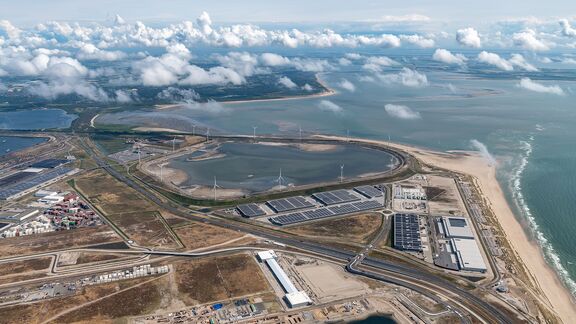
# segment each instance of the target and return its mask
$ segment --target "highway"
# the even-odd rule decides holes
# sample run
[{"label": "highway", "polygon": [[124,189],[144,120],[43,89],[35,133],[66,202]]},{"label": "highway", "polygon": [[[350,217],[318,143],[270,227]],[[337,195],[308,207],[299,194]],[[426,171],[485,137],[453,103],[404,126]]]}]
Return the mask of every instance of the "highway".
[{"label": "highway", "polygon": [[[507,316],[497,308],[470,292],[447,280],[430,273],[379,259],[363,257],[359,262],[352,262],[345,267],[352,273],[395,284],[418,291],[428,290],[427,295],[443,291],[445,295],[451,294],[461,300],[459,303],[485,323],[509,323],[516,320]],[[81,144],[87,153],[95,160],[97,164],[118,180],[132,188],[157,205],[180,217],[254,235],[313,253],[349,262],[357,257],[354,253],[344,250],[286,236],[269,229],[249,224],[225,220],[190,210],[183,210],[169,202],[165,202],[133,180],[128,178],[110,166],[88,145],[81,140]],[[376,269],[378,272],[357,269],[360,264]],[[408,278],[402,281],[397,277]],[[421,283],[426,283],[426,289]],[[411,284],[410,280],[416,282]],[[451,298],[452,302],[456,298]]]}]

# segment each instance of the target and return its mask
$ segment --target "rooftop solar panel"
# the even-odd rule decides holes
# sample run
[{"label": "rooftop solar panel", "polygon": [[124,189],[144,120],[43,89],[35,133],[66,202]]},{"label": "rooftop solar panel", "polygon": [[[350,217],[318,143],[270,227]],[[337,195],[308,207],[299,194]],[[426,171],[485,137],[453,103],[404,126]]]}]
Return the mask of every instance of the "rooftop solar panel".
[{"label": "rooftop solar panel", "polygon": [[371,199],[376,197],[380,197],[384,194],[383,193],[380,189],[374,186],[368,185],[363,186],[355,187],[354,190],[359,193]]},{"label": "rooftop solar panel", "polygon": [[237,206],[237,210],[242,214],[242,216],[250,218],[251,217],[261,216],[265,215],[265,213],[257,204],[251,203],[250,204],[246,204],[240,205]]},{"label": "rooftop solar panel", "polygon": [[326,206],[333,205],[360,200],[360,198],[349,191],[342,189],[331,191],[326,192],[322,192],[313,194],[313,197],[318,200]]}]

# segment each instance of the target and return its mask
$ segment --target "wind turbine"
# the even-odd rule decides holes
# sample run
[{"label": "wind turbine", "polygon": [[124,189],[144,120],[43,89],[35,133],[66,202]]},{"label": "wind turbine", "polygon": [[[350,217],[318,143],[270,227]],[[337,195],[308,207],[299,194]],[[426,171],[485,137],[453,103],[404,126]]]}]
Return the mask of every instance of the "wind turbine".
[{"label": "wind turbine", "polygon": [[299,127],[299,135],[300,143],[302,143],[302,129],[300,125]]},{"label": "wind turbine", "polygon": [[214,178],[214,183],[213,187],[214,197],[214,201],[216,201],[217,197],[217,189],[220,188],[222,188],[217,184],[216,177],[215,175]]},{"label": "wind turbine", "polygon": [[193,130],[192,131],[192,135],[195,136],[195,132],[196,126],[194,123],[192,126]]},{"label": "wind turbine", "polygon": [[255,144],[256,142],[256,132],[257,126],[253,126],[253,140]]},{"label": "wind turbine", "polygon": [[207,128],[206,133],[206,141],[209,141],[210,133],[210,128]]},{"label": "wind turbine", "polygon": [[277,179],[277,181],[280,187],[282,186],[282,184],[285,180],[283,176],[282,175],[282,170],[280,167],[279,176]]},{"label": "wind turbine", "polygon": [[343,163],[340,167],[340,182],[342,183],[344,179],[344,165]]},{"label": "wind turbine", "polygon": [[347,134],[346,139],[347,142],[350,142],[350,134],[349,130],[347,130]]},{"label": "wind turbine", "polygon": [[172,141],[172,152],[176,151],[175,150],[175,146],[176,138],[175,135]]}]

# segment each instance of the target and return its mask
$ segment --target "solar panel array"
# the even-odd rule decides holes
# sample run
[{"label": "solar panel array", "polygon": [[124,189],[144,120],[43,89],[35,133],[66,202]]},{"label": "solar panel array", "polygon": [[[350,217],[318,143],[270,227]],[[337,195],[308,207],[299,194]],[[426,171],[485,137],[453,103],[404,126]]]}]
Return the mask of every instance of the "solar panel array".
[{"label": "solar panel array", "polygon": [[419,216],[412,214],[394,214],[394,247],[398,249],[404,250],[415,251],[422,251],[422,245],[420,237],[419,226]]},{"label": "solar panel array", "polygon": [[327,206],[340,204],[360,200],[360,198],[349,191],[342,189],[337,190],[325,192],[316,193],[311,196],[318,200],[322,203]]},{"label": "solar panel array", "polygon": [[378,188],[374,186],[369,185],[365,185],[363,186],[355,187],[354,190],[359,193],[371,199],[376,197],[380,197],[384,194],[383,193],[380,188]]},{"label": "solar panel array", "polygon": [[257,204],[253,203],[248,203],[250,204],[237,205],[237,210],[245,217],[251,217],[262,216],[266,214]]},{"label": "solar panel array", "polygon": [[380,208],[381,204],[375,201],[365,201],[361,202],[358,202],[329,207],[323,207],[311,210],[300,212],[290,213],[290,214],[273,217],[269,219],[272,223],[279,225],[287,225],[312,220],[335,216],[344,215],[367,210]]},{"label": "solar panel array", "polygon": [[32,188],[40,185],[46,182],[56,178],[69,172],[73,169],[70,168],[58,168],[45,173],[41,173],[33,176],[32,178],[28,176],[21,181],[18,181],[17,183],[4,187],[0,191],[0,199],[6,199],[14,195]]},{"label": "solar panel array", "polygon": [[314,206],[314,204],[308,201],[302,196],[296,196],[292,197],[267,201],[268,206],[273,209],[276,213],[280,213],[288,211],[296,210],[305,208],[309,208]]}]

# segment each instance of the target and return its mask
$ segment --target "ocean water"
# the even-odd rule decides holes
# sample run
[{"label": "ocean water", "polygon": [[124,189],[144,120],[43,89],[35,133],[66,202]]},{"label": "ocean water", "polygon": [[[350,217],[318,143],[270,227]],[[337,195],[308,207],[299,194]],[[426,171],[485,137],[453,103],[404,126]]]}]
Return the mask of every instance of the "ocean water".
[{"label": "ocean water", "polygon": [[350,145],[338,145],[333,150],[312,152],[301,150],[294,146],[278,146],[242,143],[224,143],[217,151],[225,156],[212,159],[196,161],[186,161],[192,154],[182,156],[172,161],[169,166],[186,172],[189,178],[184,185],[192,185],[197,184],[212,187],[215,176],[219,185],[224,188],[240,188],[255,192],[265,191],[278,185],[278,178],[282,169],[283,185],[303,185],[322,182],[335,182],[339,180],[342,164],[344,178],[351,177],[357,177],[365,174],[388,171],[398,162],[392,155],[382,151]]},{"label": "ocean water", "polygon": [[57,128],[68,128],[76,117],[75,115],[71,115],[60,109],[35,109],[33,110],[4,111],[0,111],[0,130],[35,130]]},{"label": "ocean water", "polygon": [[0,156],[2,156],[14,152],[36,145],[46,141],[46,138],[26,137],[2,136],[0,134]]},{"label": "ocean water", "polygon": [[[321,133],[353,136],[394,141],[441,150],[475,150],[472,139],[483,143],[498,162],[498,178],[518,218],[532,238],[541,245],[546,258],[572,292],[576,295],[576,234],[576,185],[576,106],[572,89],[576,89],[576,75],[573,70],[543,69],[533,75],[518,72],[508,73],[470,65],[466,71],[442,70],[433,63],[421,63],[418,68],[427,75],[428,87],[409,87],[393,83],[367,81],[368,72],[356,65],[322,74],[322,80],[339,92],[332,96],[293,100],[227,104],[217,113],[198,110],[179,109],[162,112],[162,119],[157,118],[157,113],[138,112],[104,116],[101,121],[147,124],[164,127],[188,128],[192,123],[211,128],[211,133],[252,134],[252,127],[257,126],[258,133],[297,135],[300,128],[307,134]],[[547,85],[557,84],[565,90],[564,96],[530,91],[519,87],[519,79],[527,75]],[[390,104],[406,106],[420,115],[415,119],[398,119],[387,113],[385,107]],[[338,87],[343,78],[355,84],[356,90],[351,92]],[[341,108],[326,109],[321,100],[327,100]],[[398,71],[381,72],[389,75]],[[201,127],[196,132],[204,132]]]}]

